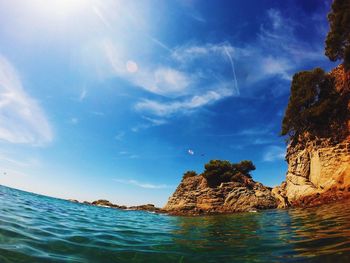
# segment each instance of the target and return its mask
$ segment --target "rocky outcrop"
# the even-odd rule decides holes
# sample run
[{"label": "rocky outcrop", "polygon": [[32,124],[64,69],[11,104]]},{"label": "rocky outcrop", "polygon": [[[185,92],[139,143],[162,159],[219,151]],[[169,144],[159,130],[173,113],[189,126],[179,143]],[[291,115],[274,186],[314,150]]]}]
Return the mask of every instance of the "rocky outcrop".
[{"label": "rocky outcrop", "polygon": [[97,206],[108,207],[117,208],[121,208],[121,206],[114,204],[107,200],[101,199],[99,200],[94,201],[90,204]]},{"label": "rocky outcrop", "polygon": [[133,210],[153,212],[161,213],[163,211],[160,208],[156,207],[152,204],[147,204],[145,205],[133,206],[126,208],[129,210]]},{"label": "rocky outcrop", "polygon": [[279,200],[279,207],[296,206],[307,206],[314,205],[345,198],[350,197],[350,140],[346,139],[340,143],[333,145],[329,142],[329,139],[317,139],[319,140],[306,142],[306,145],[298,145],[288,148],[286,157],[288,164],[288,168],[286,180],[281,186],[277,187],[272,190],[273,195]]},{"label": "rocky outcrop", "polygon": [[286,159],[288,163],[288,169],[285,182],[272,190],[272,193],[279,203],[279,207],[298,206],[312,206],[350,197],[350,121],[349,117],[350,107],[349,97],[350,91],[350,72],[345,72],[341,64],[329,74],[334,77],[336,89],[339,93],[348,103],[348,112],[347,117],[338,130],[330,128],[328,136],[321,138],[317,138],[308,134],[303,134],[302,138],[298,138],[298,141],[294,140],[290,142],[287,150]]},{"label": "rocky outcrop", "polygon": [[184,178],[179,185],[174,193],[169,199],[166,205],[163,209],[170,214],[175,215],[191,215],[210,214],[227,213],[253,211],[277,207],[277,202],[271,193],[271,189],[246,177],[236,181],[222,183],[215,187],[209,186],[207,181],[202,175]]},{"label": "rocky outcrop", "polygon": [[[164,212],[163,210],[159,208],[152,204],[141,205],[135,206],[131,206],[129,207],[124,205],[120,205],[114,204],[107,200],[103,199],[99,199],[90,203],[91,202],[85,201],[80,204],[104,207],[113,208],[124,210],[133,210],[144,211],[161,213]],[[69,199],[67,200],[76,203],[81,203],[77,200],[73,199]]]}]

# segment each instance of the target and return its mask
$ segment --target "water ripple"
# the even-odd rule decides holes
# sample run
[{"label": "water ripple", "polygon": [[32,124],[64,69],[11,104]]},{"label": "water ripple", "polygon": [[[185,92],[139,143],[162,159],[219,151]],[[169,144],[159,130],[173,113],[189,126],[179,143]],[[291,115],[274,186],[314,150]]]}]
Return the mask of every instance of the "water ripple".
[{"label": "water ripple", "polygon": [[0,186],[0,262],[199,262],[350,262],[350,216],[349,203],[342,203],[307,209],[273,210],[257,213],[244,213],[231,215],[200,217],[173,217],[138,211],[126,211],[88,206],[20,191]]}]

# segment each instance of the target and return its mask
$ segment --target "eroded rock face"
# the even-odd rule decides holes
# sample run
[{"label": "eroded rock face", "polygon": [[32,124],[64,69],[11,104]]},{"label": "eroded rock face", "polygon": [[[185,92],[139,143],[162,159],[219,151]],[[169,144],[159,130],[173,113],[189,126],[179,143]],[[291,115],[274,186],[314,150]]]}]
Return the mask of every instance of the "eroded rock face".
[{"label": "eroded rock face", "polygon": [[[279,203],[279,207],[296,206],[312,206],[350,197],[350,120],[349,116],[350,112],[350,101],[348,104],[348,115],[341,130],[334,130],[325,138],[315,138],[304,135],[297,143],[293,142],[288,146],[286,158],[288,165],[288,169],[285,182],[280,186],[273,188],[272,193]],[[330,73],[334,77],[337,91],[348,100],[350,92],[350,72],[345,72],[341,64]]]},{"label": "eroded rock face", "polygon": [[285,183],[280,186],[273,189],[273,194],[279,201],[279,207],[285,207],[289,205],[298,206],[320,204],[326,202],[344,198],[350,196],[350,140],[347,139],[340,143],[333,145],[326,139],[320,139],[317,141],[310,141],[304,147],[298,146],[288,148],[286,159],[289,165]]},{"label": "eroded rock face", "polygon": [[169,213],[175,215],[194,215],[205,214],[228,213],[249,211],[253,211],[263,209],[276,208],[277,204],[276,199],[272,196],[270,188],[264,186],[260,183],[255,182],[249,178],[245,178],[240,182],[232,182],[222,183],[216,187],[210,187],[207,182],[207,180],[200,175],[183,179],[172,196],[169,199],[167,204],[163,209]]}]

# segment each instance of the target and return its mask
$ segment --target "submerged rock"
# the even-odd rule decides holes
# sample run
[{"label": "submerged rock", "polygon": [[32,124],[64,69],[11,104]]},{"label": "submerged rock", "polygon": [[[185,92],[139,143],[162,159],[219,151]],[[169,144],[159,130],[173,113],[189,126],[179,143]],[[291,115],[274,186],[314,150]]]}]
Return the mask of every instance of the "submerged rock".
[{"label": "submerged rock", "polygon": [[212,214],[255,211],[262,209],[277,208],[277,202],[271,193],[271,189],[259,183],[254,181],[250,178],[245,177],[237,178],[242,180],[240,180],[229,182],[224,182],[217,186],[210,186],[207,180],[201,175],[189,177],[183,179],[172,196],[171,196],[163,209],[170,214],[175,215],[189,215]]}]

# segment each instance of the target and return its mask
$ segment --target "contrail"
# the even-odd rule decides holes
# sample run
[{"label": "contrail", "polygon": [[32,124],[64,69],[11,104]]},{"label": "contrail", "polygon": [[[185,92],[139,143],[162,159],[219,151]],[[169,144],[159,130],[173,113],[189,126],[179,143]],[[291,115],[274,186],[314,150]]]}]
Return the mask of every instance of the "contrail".
[{"label": "contrail", "polygon": [[231,64],[234,80],[235,90],[237,95],[241,94],[240,93],[238,86],[238,82],[237,81],[235,69],[234,62],[232,57],[229,53],[226,46],[224,46],[224,48],[225,52],[229,59]]},{"label": "contrail", "polygon": [[111,29],[112,29],[112,27],[108,20],[105,17],[101,12],[97,6],[96,8],[95,4],[93,7],[92,5],[92,9],[95,14],[105,26],[106,28]]},{"label": "contrail", "polygon": [[172,53],[172,50],[166,45],[162,42],[148,34],[149,33],[144,32],[145,35],[152,41],[164,49],[171,53]]}]

